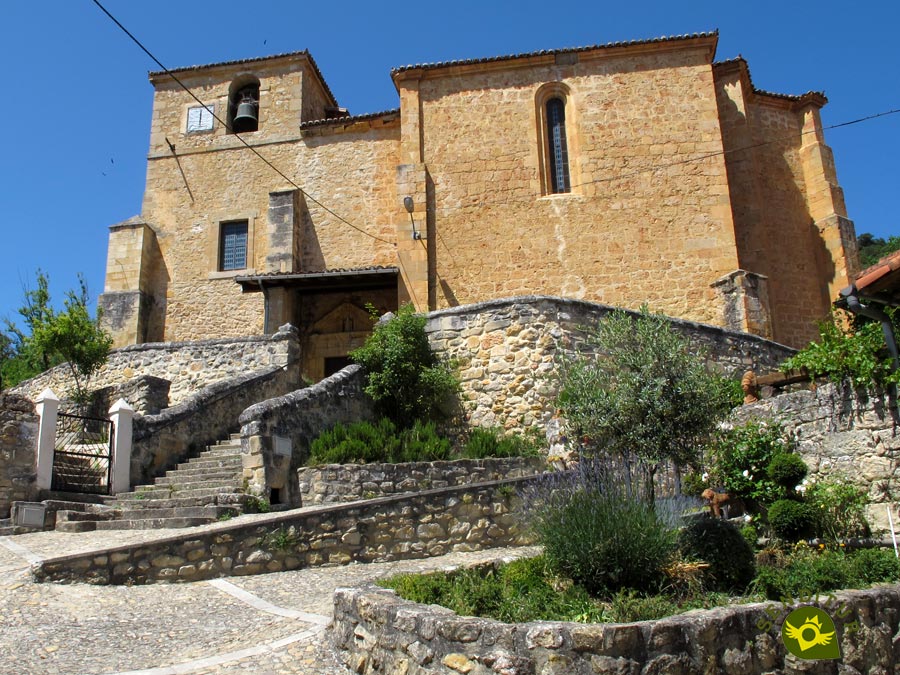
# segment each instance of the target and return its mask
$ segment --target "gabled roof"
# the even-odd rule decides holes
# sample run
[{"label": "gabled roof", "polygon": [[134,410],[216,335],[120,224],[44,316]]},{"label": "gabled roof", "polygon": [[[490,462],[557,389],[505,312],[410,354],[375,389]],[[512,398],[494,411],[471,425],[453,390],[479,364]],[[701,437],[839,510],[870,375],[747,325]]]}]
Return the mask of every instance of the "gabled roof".
[{"label": "gabled roof", "polygon": [[900,305],[900,251],[896,251],[880,260],[875,264],[862,271],[854,284],[859,294],[860,298],[872,300],[887,305],[896,306]]},{"label": "gabled roof", "polygon": [[828,100],[824,93],[820,91],[809,91],[803,94],[795,95],[777,93],[759,89],[753,83],[748,63],[741,55],[734,58],[716,62],[713,65],[714,69],[719,70],[724,70],[736,68],[741,70],[745,76],[753,94],[757,96],[761,96],[799,104],[811,103],[820,106],[824,106]]}]

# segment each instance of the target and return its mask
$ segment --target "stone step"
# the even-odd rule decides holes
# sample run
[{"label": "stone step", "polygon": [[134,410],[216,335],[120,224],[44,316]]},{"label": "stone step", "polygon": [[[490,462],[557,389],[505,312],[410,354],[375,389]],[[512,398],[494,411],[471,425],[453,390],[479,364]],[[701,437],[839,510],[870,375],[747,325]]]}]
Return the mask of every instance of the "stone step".
[{"label": "stone step", "polygon": [[116,507],[122,509],[151,509],[216,505],[243,505],[251,502],[252,498],[245,494],[235,492],[233,488],[230,492],[218,492],[193,496],[181,495],[177,497],[153,500],[123,499],[116,502]]},{"label": "stone step", "polygon": [[159,477],[155,480],[154,486],[180,485],[201,480],[209,481],[216,480],[235,482],[241,469],[231,469],[227,467],[221,467],[216,470],[202,468],[192,469],[183,469],[168,471],[165,476]]},{"label": "stone step", "polygon": [[217,520],[212,517],[175,517],[173,518],[158,518],[137,520],[129,519],[94,521],[74,521],[60,523],[57,527],[57,531],[68,532],[82,532],[98,530],[127,530],[150,529],[172,529],[192,527],[211,523]]},{"label": "stone step", "polygon": [[175,468],[169,471],[175,471],[195,469],[203,469],[214,470],[218,468],[235,468],[235,470],[240,470],[242,466],[242,462],[240,456],[235,456],[231,457],[223,456],[222,458],[202,459],[195,459],[188,462],[180,463]]},{"label": "stone step", "polygon": [[201,490],[236,491],[238,487],[237,477],[232,473],[229,479],[209,480],[199,480],[188,482],[159,485],[149,485],[141,486],[133,492],[121,493],[120,497],[126,499],[155,499],[173,497],[177,493],[187,493],[180,496],[196,496],[192,493]]},{"label": "stone step", "polygon": [[64,522],[70,522],[126,520],[142,520],[158,518],[210,518],[215,520],[224,515],[237,515],[241,512],[239,507],[234,507],[211,505],[196,506],[150,509],[132,509],[128,510],[112,509],[108,511],[89,513],[74,511],[62,511],[57,514],[57,523]]},{"label": "stone step", "polygon": [[38,496],[38,501],[46,501],[51,500],[63,502],[75,502],[101,504],[113,499],[108,495],[103,495],[88,493],[80,493],[64,491],[44,490],[40,490]]}]

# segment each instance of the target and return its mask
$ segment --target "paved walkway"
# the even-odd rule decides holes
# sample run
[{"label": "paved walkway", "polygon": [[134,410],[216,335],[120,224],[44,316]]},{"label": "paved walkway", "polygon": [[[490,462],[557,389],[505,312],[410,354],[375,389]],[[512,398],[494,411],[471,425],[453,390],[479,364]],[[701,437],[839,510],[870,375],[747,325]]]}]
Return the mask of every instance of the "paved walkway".
[{"label": "paved walkway", "polygon": [[330,649],[328,625],[332,615],[332,594],[335,587],[352,585],[403,572],[427,571],[532,552],[536,549],[500,549],[471,553],[454,553],[436,558],[373,564],[315,568],[249,577],[235,577],[185,584],[156,584],[143,587],[37,584],[30,580],[29,563],[43,558],[168,536],[172,530],[74,533],[46,532],[0,538],[0,672],[33,675],[240,675],[280,675],[284,674],[345,675],[350,672],[338,664]]}]

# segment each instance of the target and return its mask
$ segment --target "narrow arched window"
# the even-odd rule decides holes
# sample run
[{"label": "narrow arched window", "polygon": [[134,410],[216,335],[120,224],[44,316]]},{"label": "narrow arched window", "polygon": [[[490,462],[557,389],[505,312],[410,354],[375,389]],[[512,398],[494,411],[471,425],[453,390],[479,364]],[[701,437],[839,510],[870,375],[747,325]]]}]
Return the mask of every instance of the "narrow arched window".
[{"label": "narrow arched window", "polygon": [[550,193],[568,193],[571,189],[565,121],[565,102],[559,98],[550,98],[546,104],[546,113],[549,157],[548,158],[550,181]]}]

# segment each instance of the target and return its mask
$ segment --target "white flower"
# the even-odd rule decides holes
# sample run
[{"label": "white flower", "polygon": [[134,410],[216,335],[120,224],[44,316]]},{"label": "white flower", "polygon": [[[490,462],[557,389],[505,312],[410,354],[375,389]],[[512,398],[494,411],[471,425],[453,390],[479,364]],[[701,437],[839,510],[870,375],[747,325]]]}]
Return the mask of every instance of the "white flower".
[{"label": "white flower", "polygon": [[749,523],[752,519],[752,518],[749,514],[745,514],[743,517],[744,522],[745,522]]},{"label": "white flower", "polygon": [[702,481],[707,482],[709,478],[709,474],[705,472],[704,472],[701,477]]},{"label": "white flower", "polygon": [[723,431],[730,431],[734,429],[734,425],[730,423],[725,421],[723,421],[718,424],[718,428]]},{"label": "white flower", "polygon": [[749,478],[750,475],[748,470],[745,469],[742,473],[742,474],[745,478]]},{"label": "white flower", "polygon": [[802,494],[806,491],[806,487],[805,485],[801,483],[802,484],[795,486],[795,491]]}]

